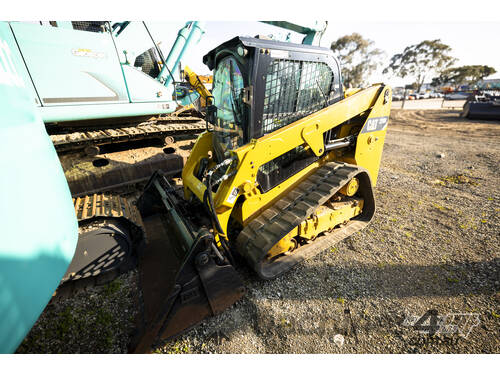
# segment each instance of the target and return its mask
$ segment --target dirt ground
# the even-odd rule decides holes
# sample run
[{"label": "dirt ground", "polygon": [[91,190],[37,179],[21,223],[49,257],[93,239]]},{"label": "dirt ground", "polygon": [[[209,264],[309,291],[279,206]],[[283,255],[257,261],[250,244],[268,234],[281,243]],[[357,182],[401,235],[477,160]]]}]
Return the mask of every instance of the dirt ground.
[{"label": "dirt ground", "polygon": [[[206,320],[196,328],[173,341],[161,343],[153,349],[158,353],[500,353],[500,201],[498,170],[500,158],[500,123],[464,120],[458,117],[459,110],[392,110],[379,177],[376,189],[377,211],[371,225],[274,281],[261,281],[248,270],[242,270],[248,295],[221,315]],[[136,272],[131,272],[108,285],[84,292],[72,299],[48,307],[17,351],[21,353],[125,352],[137,307],[134,303]],[[417,322],[426,312],[430,319]]]}]

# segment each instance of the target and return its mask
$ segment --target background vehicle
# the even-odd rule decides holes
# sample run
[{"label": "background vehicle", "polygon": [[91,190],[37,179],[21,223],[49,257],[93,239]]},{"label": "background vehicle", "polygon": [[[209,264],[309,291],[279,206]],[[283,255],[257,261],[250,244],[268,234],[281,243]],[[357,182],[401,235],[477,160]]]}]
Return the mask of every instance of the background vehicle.
[{"label": "background vehicle", "polygon": [[429,95],[430,98],[442,98],[443,96],[443,94],[438,92],[433,92],[435,91],[429,93]]},{"label": "background vehicle", "polygon": [[471,94],[470,93],[462,92],[451,92],[453,93],[448,93],[444,95],[444,99],[447,100],[464,100],[468,98]]},{"label": "background vehicle", "polygon": [[481,93],[483,94],[470,95],[467,100],[463,107],[463,110],[460,116],[472,119],[500,120],[500,95],[496,95],[488,93]]}]

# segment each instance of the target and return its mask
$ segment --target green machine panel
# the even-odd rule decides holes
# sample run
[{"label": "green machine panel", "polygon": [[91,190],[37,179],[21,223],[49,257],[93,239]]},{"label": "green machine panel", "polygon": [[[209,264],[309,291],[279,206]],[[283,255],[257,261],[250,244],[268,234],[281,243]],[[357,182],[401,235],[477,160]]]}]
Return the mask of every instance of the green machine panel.
[{"label": "green machine panel", "polygon": [[110,33],[106,31],[88,31],[65,28],[26,22],[11,22],[10,24],[27,67],[30,73],[43,106],[74,105],[74,104],[125,103],[129,102],[128,94],[119,60],[113,40]]},{"label": "green machine panel", "polygon": [[2,173],[0,179],[0,353],[13,353],[34,324],[52,296],[73,257],[78,237],[78,227],[71,196],[60,162],[35,105],[32,88],[22,72],[24,67],[8,22],[0,22],[0,169]]}]

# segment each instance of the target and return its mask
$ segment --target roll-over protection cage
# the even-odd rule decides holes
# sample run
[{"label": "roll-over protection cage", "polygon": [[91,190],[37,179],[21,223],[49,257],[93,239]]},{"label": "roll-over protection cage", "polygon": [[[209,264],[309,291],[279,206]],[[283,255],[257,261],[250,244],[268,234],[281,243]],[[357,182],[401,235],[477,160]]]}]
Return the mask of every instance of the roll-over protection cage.
[{"label": "roll-over protection cage", "polygon": [[[216,75],[219,64],[231,56],[236,62],[244,82],[244,88],[236,94],[242,101],[240,118],[243,135],[237,136],[235,131],[231,147],[236,148],[301,119],[344,98],[339,64],[332,51],[327,48],[283,42],[257,38],[236,37],[219,46],[204,56],[203,61]],[[260,167],[257,179],[262,190],[267,191],[312,162],[317,158],[301,146]],[[221,121],[215,114],[209,117],[214,124]],[[214,93],[217,83],[214,78]],[[234,127],[231,123],[229,127]]]}]

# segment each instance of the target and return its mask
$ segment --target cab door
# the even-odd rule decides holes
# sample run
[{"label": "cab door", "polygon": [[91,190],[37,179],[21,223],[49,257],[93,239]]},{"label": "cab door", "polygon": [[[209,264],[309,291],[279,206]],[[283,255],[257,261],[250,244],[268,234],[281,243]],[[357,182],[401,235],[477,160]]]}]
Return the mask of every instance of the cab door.
[{"label": "cab door", "polygon": [[144,102],[163,102],[172,100],[172,87],[167,88],[157,79],[160,73],[163,63],[159,53],[159,50],[146,27],[145,23],[137,21],[120,23],[112,23],[113,34],[129,93],[131,103]]}]

